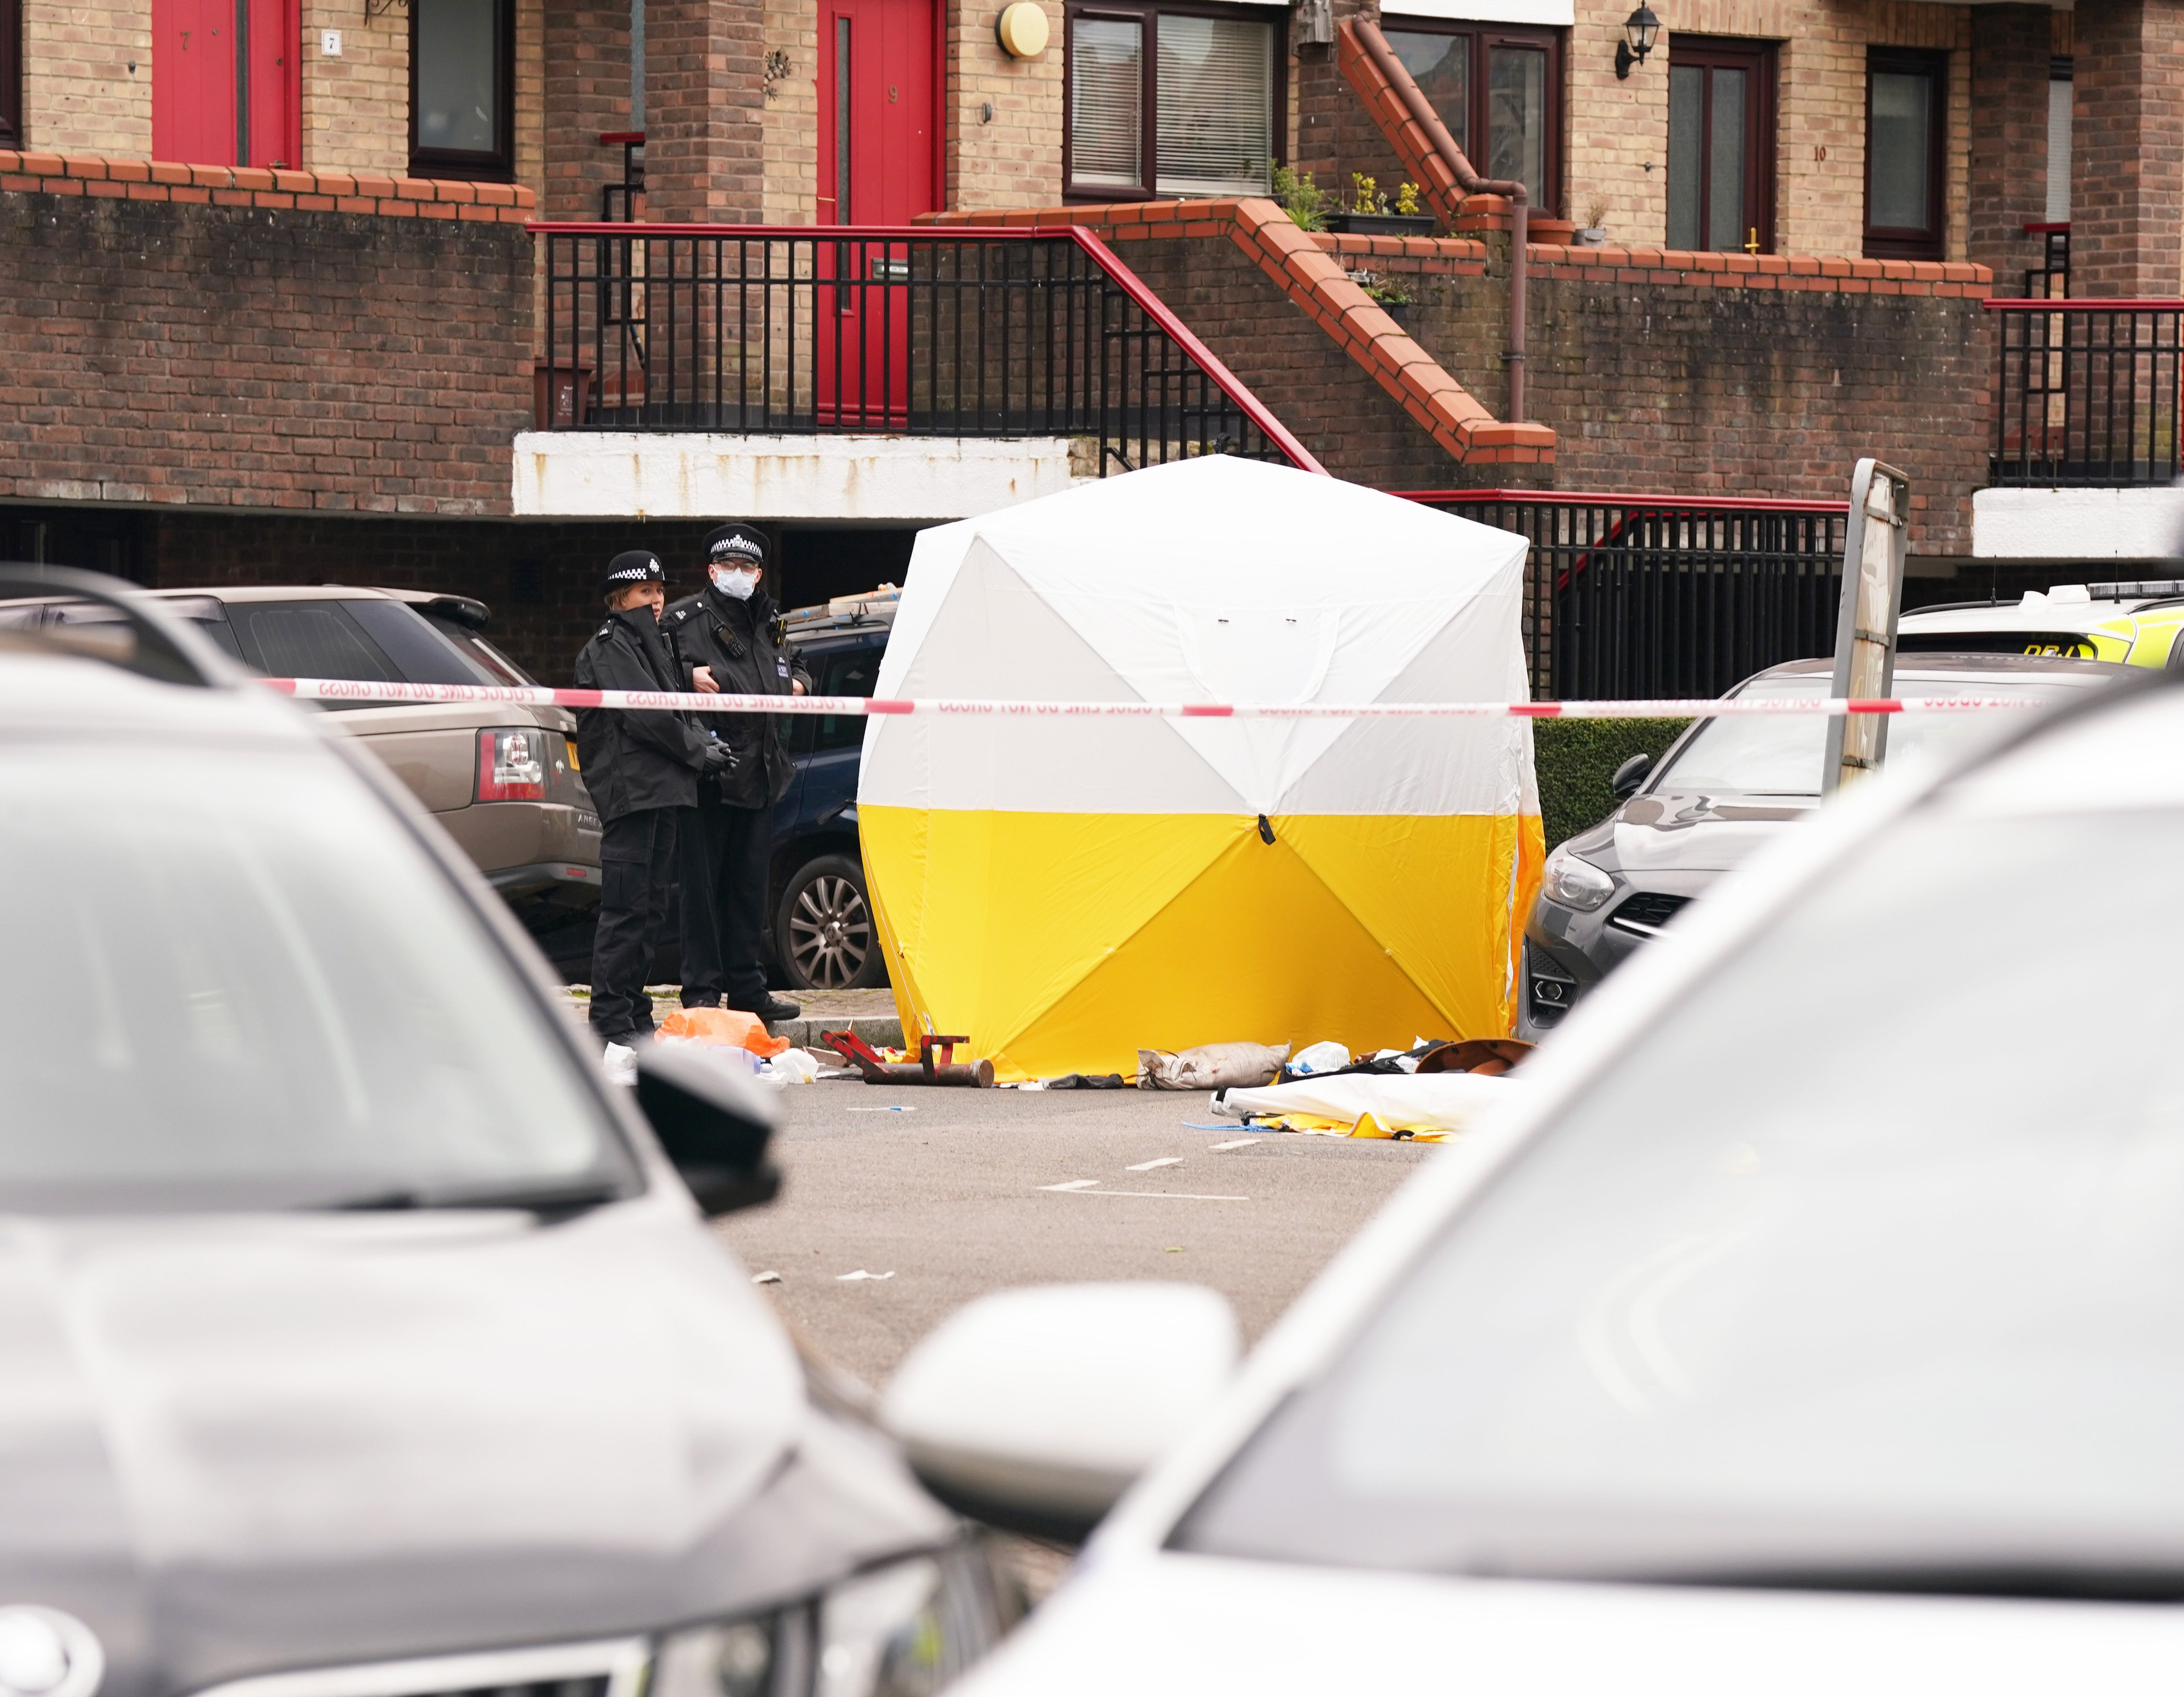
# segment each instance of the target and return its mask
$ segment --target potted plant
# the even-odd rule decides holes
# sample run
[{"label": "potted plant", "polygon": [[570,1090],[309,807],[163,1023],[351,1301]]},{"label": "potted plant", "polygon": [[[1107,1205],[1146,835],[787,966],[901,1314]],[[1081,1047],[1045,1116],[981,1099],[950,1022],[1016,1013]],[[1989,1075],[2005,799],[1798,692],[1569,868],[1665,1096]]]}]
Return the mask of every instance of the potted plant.
[{"label": "potted plant", "polygon": [[1399,326],[1408,328],[1407,309],[1414,304],[1415,299],[1399,282],[1368,271],[1348,272],[1349,279],[1360,287],[1369,300],[1386,311]]},{"label": "potted plant", "polygon": [[1326,215],[1326,228],[1334,232],[1409,237],[1429,237],[1434,233],[1435,220],[1432,215],[1421,211],[1418,186],[1407,181],[1401,184],[1393,206],[1373,177],[1353,173],[1351,205]]},{"label": "potted plant", "polygon": [[1579,245],[1600,246],[1605,243],[1607,232],[1604,226],[1607,209],[1604,202],[1595,200],[1588,205],[1585,225],[1574,232],[1574,242]]}]

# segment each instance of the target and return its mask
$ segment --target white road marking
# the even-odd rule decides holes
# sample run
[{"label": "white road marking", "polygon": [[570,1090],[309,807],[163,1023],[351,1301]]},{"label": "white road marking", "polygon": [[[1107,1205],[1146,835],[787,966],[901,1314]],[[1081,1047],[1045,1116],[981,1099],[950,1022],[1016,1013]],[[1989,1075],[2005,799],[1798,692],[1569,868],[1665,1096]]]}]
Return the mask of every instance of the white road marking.
[{"label": "white road marking", "polygon": [[911,1105],[851,1105],[845,1108],[844,1112],[881,1112],[912,1113],[917,1110]]},{"label": "white road marking", "polygon": [[1178,1157],[1161,1158],[1128,1166],[1125,1170],[1134,1172],[1145,1172],[1167,1166],[1181,1164],[1184,1158]]},{"label": "white road marking", "polygon": [[1253,1137],[1242,1137],[1210,1146],[1213,1152],[1223,1152],[1255,1145],[1260,1139]]},{"label": "white road marking", "polygon": [[783,1282],[781,1275],[777,1271],[768,1270],[753,1276],[752,1281],[755,1285],[777,1284]]},{"label": "white road marking", "polygon": [[1244,1196],[1169,1192],[1116,1192],[1088,1187],[1084,1181],[1070,1185],[1043,1186],[1039,1189],[1077,1196],[1096,1197],[1147,1197],[1162,1199],[1200,1200],[1241,1202],[1251,1199]]},{"label": "white road marking", "polygon": [[1051,1192],[1078,1192],[1096,1186],[1101,1181],[1095,1179],[1080,1179],[1039,1187],[1041,1190]]},{"label": "white road marking", "polygon": [[843,1275],[835,1276],[838,1281],[881,1281],[890,1279],[895,1276],[892,1270],[883,1273],[873,1273],[863,1269],[859,1269]]}]

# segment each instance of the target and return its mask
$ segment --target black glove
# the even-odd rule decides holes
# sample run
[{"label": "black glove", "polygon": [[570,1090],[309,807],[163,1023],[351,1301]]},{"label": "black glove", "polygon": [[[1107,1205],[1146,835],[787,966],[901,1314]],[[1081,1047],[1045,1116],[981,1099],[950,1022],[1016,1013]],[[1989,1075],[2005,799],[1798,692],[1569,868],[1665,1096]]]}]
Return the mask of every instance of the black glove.
[{"label": "black glove", "polygon": [[737,755],[726,743],[716,740],[708,744],[704,751],[702,773],[705,777],[718,779],[734,770],[738,763]]}]

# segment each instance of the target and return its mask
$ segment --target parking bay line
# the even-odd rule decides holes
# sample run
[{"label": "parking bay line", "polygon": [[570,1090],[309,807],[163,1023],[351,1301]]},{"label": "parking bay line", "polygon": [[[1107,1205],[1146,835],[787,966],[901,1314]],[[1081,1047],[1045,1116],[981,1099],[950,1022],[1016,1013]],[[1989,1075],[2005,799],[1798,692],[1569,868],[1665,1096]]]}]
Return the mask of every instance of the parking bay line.
[{"label": "parking bay line", "polygon": [[1163,1157],[1127,1166],[1125,1169],[1133,1172],[1145,1172],[1167,1166],[1182,1164],[1183,1157]]}]

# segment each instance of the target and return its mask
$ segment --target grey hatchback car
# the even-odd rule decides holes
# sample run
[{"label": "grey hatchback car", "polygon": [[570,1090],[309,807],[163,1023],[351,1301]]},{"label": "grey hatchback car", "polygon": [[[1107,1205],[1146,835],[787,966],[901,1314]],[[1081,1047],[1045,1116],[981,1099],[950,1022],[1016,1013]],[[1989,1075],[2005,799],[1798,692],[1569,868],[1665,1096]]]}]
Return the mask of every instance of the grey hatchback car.
[{"label": "grey hatchback car", "polygon": [[[1635,756],[1615,776],[1620,806],[1605,820],[1553,849],[1525,931],[1518,1036],[1535,1041],[1555,1026],[1581,996],[1724,874],[1818,805],[1827,730],[1822,716],[1719,717],[1695,722],[1655,762]],[[1896,668],[1896,693],[1906,697],[1975,695],[2053,701],[2112,682],[2130,668],[2103,661],[2041,656],[1918,654],[1903,658]],[[1983,715],[1903,716],[1891,721],[1886,754],[1892,766],[1926,762],[1970,748],[1995,728]],[[1744,681],[1730,695],[1825,696],[1830,692],[1832,661],[1819,658],[1781,664]]]},{"label": "grey hatchback car", "polygon": [[125,616],[100,628],[0,628],[0,873],[13,894],[0,1013],[0,1690],[41,1697],[924,1697],[983,1652],[1014,1608],[983,1544],[922,1491],[846,1383],[802,1355],[705,1217],[767,1198],[769,1095],[685,1049],[645,1056],[633,1091],[605,1081],[515,921],[423,807],[352,739],[253,684],[185,619],[104,581],[0,567],[0,594],[74,593]]}]

